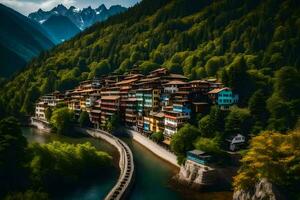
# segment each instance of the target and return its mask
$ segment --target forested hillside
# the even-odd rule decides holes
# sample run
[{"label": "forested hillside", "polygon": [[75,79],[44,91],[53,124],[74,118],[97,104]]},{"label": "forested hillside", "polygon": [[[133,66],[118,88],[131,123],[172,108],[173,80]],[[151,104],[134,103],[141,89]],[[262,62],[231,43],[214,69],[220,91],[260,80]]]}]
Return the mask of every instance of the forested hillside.
[{"label": "forested hillside", "polygon": [[29,114],[33,112],[33,104],[39,95],[56,90],[63,90],[72,88],[80,81],[112,72],[125,73],[136,65],[145,73],[162,65],[174,72],[182,73],[191,79],[211,77],[216,77],[235,90],[240,96],[240,106],[249,108],[255,119],[255,127],[259,130],[266,127],[283,131],[292,128],[296,123],[299,113],[300,77],[299,73],[300,59],[300,7],[296,0],[267,0],[263,1],[255,0],[222,0],[216,1],[204,0],[200,1],[192,0],[144,0],[126,12],[111,18],[105,22],[97,24],[77,36],[73,39],[64,43],[47,53],[32,61],[25,70],[5,85],[0,91],[2,109],[11,114]]}]

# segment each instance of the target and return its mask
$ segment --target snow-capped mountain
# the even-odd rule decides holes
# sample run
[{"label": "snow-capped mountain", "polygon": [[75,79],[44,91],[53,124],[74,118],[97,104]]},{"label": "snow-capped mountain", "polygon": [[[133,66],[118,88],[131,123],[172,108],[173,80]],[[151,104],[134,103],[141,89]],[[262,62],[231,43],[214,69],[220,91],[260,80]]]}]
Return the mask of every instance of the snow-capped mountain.
[{"label": "snow-capped mountain", "polygon": [[42,24],[52,16],[55,15],[60,15],[68,17],[74,24],[82,30],[92,25],[97,22],[100,22],[105,20],[109,17],[116,14],[123,12],[127,10],[127,8],[117,5],[112,6],[108,9],[106,8],[104,4],[100,5],[99,7],[94,9],[90,7],[85,8],[81,9],[71,6],[70,8],[66,8],[64,5],[60,4],[59,5],[53,8],[52,10],[48,11],[44,11],[40,9],[36,12],[31,13],[28,17]]}]

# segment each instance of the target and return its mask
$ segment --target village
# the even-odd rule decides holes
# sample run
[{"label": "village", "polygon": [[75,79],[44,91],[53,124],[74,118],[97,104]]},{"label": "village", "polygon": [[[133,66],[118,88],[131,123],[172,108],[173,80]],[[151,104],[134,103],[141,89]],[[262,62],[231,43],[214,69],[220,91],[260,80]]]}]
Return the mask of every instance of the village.
[{"label": "village", "polygon": [[64,102],[70,110],[74,111],[77,118],[83,110],[89,113],[90,120],[94,127],[99,129],[105,125],[106,121],[110,119],[114,114],[118,114],[126,126],[146,135],[150,135],[155,132],[162,132],[164,136],[164,144],[169,145],[172,137],[178,130],[194,116],[199,113],[203,113],[207,111],[211,105],[217,105],[222,110],[227,110],[238,102],[238,95],[233,93],[231,89],[214,79],[186,81],[189,80],[185,76],[178,74],[173,74],[164,68],[160,68],[151,72],[145,76],[141,74],[133,72],[127,75],[114,75],[81,82],[79,86],[63,93],[57,91],[41,97],[36,104],[35,117],[37,119],[46,121],[45,111],[50,107],[54,107],[59,103]]}]

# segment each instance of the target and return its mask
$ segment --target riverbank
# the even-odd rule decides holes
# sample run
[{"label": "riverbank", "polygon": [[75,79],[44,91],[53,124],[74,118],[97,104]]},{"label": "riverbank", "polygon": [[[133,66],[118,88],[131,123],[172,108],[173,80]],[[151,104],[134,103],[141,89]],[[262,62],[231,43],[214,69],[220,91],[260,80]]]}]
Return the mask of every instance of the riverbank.
[{"label": "riverbank", "polygon": [[180,168],[180,165],[178,165],[177,160],[177,158],[175,154],[162,147],[158,144],[154,142],[148,138],[144,136],[136,131],[128,129],[127,128],[127,132],[131,138],[145,147],[157,156],[168,162],[177,167]]}]

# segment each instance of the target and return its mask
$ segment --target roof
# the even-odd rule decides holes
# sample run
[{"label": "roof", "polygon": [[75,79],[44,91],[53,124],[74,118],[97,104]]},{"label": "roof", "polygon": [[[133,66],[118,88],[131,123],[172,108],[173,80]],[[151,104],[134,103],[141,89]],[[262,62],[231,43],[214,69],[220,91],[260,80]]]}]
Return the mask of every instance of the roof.
[{"label": "roof", "polygon": [[183,85],[188,84],[186,82],[175,80],[171,81],[167,82],[169,83],[163,84],[166,85]]},{"label": "roof", "polygon": [[134,82],[138,80],[137,78],[132,78],[134,79],[127,79],[116,83],[116,85],[120,85],[127,84]]},{"label": "roof", "polygon": [[187,152],[190,153],[197,155],[202,155],[206,154],[206,152],[199,150],[195,149]]},{"label": "roof", "polygon": [[207,81],[203,80],[193,80],[188,83],[209,83]]},{"label": "roof", "polygon": [[120,96],[105,96],[101,97],[101,100],[116,100],[120,98]]},{"label": "roof", "polygon": [[177,74],[170,74],[169,77],[174,78],[187,79],[187,77],[183,76],[185,75]]},{"label": "roof", "polygon": [[164,113],[162,112],[152,112],[151,110],[150,115],[160,118],[164,117]]},{"label": "roof", "polygon": [[217,88],[212,90],[207,93],[209,94],[216,94],[224,90],[231,90],[231,88],[227,87],[223,87],[225,88]]},{"label": "roof", "polygon": [[163,71],[167,71],[167,69],[163,67],[160,68],[152,71],[151,70],[150,74]]},{"label": "roof", "polygon": [[155,81],[160,79],[160,77],[154,77],[152,78],[146,78],[140,79],[139,83],[140,82],[148,82]]}]

